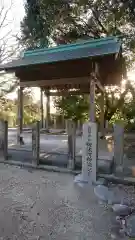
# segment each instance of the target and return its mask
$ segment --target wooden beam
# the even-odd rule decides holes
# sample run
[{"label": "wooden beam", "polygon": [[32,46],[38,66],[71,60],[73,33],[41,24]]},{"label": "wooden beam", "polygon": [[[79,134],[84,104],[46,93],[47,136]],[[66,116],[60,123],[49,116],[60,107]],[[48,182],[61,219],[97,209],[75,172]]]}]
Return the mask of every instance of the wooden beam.
[{"label": "wooden beam", "polygon": [[103,92],[104,92],[104,88],[101,83],[98,79],[95,79],[96,86]]},{"label": "wooden beam", "polygon": [[[89,81],[89,77],[83,77],[79,78],[67,78],[61,79],[45,80],[30,81],[22,82],[21,80],[20,85],[22,87],[42,87],[49,86],[49,87],[57,85],[66,85],[68,89],[68,84],[69,85],[74,84],[78,84],[83,83],[81,84],[88,83],[89,83],[90,79]],[[70,89],[72,87],[70,86],[69,86]]]},{"label": "wooden beam", "polygon": [[63,96],[76,95],[80,95],[89,94],[89,91],[87,90],[82,91],[84,90],[79,90],[77,91],[62,91],[50,92],[50,96]]}]

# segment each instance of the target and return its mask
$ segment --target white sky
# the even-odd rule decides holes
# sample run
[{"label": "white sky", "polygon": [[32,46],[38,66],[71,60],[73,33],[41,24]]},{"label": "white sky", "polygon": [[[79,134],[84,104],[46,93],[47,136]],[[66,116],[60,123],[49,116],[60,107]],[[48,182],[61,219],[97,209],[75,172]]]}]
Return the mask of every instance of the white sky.
[{"label": "white sky", "polygon": [[[7,29],[3,30],[6,32],[12,29],[11,36],[19,33],[20,31],[20,22],[22,21],[25,14],[24,5],[24,0],[0,0],[0,9],[3,5],[5,9],[9,9],[10,5],[11,7],[11,8],[8,13],[8,20],[10,23]],[[37,89],[33,91],[36,92],[35,97],[36,97],[38,101],[40,97],[40,93],[39,89]],[[16,96],[16,94],[15,93],[11,93],[10,95],[9,93],[9,98],[15,98]],[[4,36],[4,31],[3,33]]]},{"label": "white sky", "polygon": [[[10,7],[12,1],[12,5],[10,10],[8,14],[8,19],[10,22],[10,29],[12,29],[12,34],[14,34],[14,35],[20,32],[20,23],[22,20],[25,14],[24,5],[24,0],[0,0],[0,7],[4,5],[5,9]],[[37,102],[40,98],[40,90],[39,88],[35,88],[33,91],[34,93],[34,98]],[[53,102],[51,100],[51,112],[53,113],[57,112],[56,111],[53,106]],[[8,95],[10,99],[11,98],[12,99],[16,97],[16,93],[12,93]],[[46,101],[46,98],[43,100]]]},{"label": "white sky", "polygon": [[0,0],[0,9],[3,5],[4,6],[4,10],[9,9],[8,14],[8,16],[7,17],[10,22],[9,26],[13,33],[18,33],[20,29],[20,23],[23,18],[25,13],[24,8],[24,1],[22,0]]}]

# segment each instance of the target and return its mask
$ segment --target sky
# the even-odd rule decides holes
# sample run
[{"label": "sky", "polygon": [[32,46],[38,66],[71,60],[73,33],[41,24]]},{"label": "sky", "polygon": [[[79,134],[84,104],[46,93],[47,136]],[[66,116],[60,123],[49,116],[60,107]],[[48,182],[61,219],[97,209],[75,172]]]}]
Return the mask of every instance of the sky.
[{"label": "sky", "polygon": [[24,1],[22,0],[0,0],[0,9],[3,5],[5,10],[9,9],[8,14],[8,16],[7,17],[10,22],[9,26],[12,30],[15,33],[19,32],[20,28],[20,22],[21,22],[23,18],[25,13],[24,6]]},{"label": "sky", "polygon": [[[3,5],[5,9],[5,12],[8,8],[9,9],[7,19],[9,22],[7,29],[4,29],[3,34],[3,35],[10,30],[12,30],[11,34],[11,38],[13,34],[14,35],[19,34],[20,30],[20,22],[22,21],[25,14],[24,5],[25,0],[0,0],[0,10]],[[35,95],[37,98],[38,101],[40,97],[40,93],[39,89],[35,89],[34,91]],[[12,93],[7,96],[12,99],[16,97],[16,94],[14,93]],[[12,41],[14,41],[14,37],[13,39]],[[11,5],[11,9],[10,7]],[[10,42],[11,43],[11,39]]]},{"label": "sky", "polygon": [[[8,13],[8,20],[10,23],[8,29],[5,30],[5,32],[9,30],[10,29],[12,29],[12,34],[18,34],[20,31],[20,22],[22,21],[25,14],[24,5],[24,0],[0,0],[0,9],[2,5],[3,7],[4,5],[5,10],[10,8],[9,7],[11,6],[11,8]],[[37,102],[40,98],[40,89],[38,88],[34,88],[36,89],[33,89],[34,98]],[[17,97],[16,93],[12,93],[7,96],[11,99]],[[55,108],[53,106],[53,101],[51,101],[51,112],[54,113],[56,112]],[[46,98],[44,98],[44,103],[46,100]],[[3,34],[5,34],[4,31]],[[10,2],[12,1],[12,3]]]}]

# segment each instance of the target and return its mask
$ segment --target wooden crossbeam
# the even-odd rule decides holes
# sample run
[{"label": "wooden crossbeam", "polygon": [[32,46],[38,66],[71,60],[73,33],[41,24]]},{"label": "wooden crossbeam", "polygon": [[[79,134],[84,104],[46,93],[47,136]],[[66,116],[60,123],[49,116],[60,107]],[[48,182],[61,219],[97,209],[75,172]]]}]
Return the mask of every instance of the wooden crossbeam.
[{"label": "wooden crossbeam", "polygon": [[[89,83],[90,79],[90,77],[81,77],[79,78],[67,78],[61,79],[45,80],[30,81],[22,82],[21,80],[20,85],[22,87],[50,87],[50,88],[55,86],[58,85],[64,85],[62,86],[66,85],[68,89],[72,87],[71,86],[71,85],[78,84],[82,84],[87,83],[85,84]],[[69,88],[68,87],[69,84]]]},{"label": "wooden crossbeam", "polygon": [[76,95],[80,95],[89,94],[89,90],[83,90],[85,91],[81,90],[77,90],[79,91],[62,91],[50,92],[50,96],[63,96]]},{"label": "wooden crossbeam", "polygon": [[104,88],[99,80],[96,78],[95,81],[98,88],[103,92],[104,92]]}]

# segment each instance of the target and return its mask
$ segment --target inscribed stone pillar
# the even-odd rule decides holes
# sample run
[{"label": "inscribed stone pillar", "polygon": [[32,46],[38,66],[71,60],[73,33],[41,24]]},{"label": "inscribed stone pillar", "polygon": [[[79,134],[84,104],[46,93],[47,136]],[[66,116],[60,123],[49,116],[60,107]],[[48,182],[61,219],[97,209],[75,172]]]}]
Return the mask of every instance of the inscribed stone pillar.
[{"label": "inscribed stone pillar", "polygon": [[44,113],[43,100],[43,91],[41,87],[40,90],[40,102],[41,116],[41,128],[44,128]]},{"label": "inscribed stone pillar", "polygon": [[96,183],[97,177],[97,168],[98,150],[98,140],[97,142],[98,137],[97,124],[92,122],[88,122],[90,123],[86,123],[83,125],[83,129],[82,146],[82,170],[81,174],[75,177],[75,182],[84,183]]},{"label": "inscribed stone pillar", "polygon": [[95,122],[95,83],[94,79],[91,79],[90,84],[90,122]]},{"label": "inscribed stone pillar", "polygon": [[22,144],[23,142],[22,131],[23,133],[23,89],[24,88],[20,87],[18,89],[18,132],[17,136],[18,134],[17,139],[18,143]]}]

